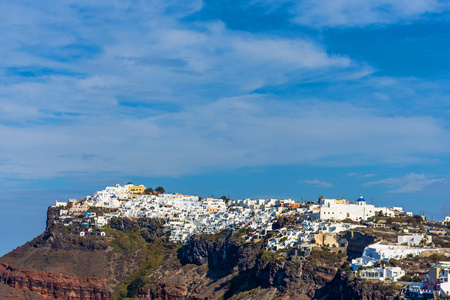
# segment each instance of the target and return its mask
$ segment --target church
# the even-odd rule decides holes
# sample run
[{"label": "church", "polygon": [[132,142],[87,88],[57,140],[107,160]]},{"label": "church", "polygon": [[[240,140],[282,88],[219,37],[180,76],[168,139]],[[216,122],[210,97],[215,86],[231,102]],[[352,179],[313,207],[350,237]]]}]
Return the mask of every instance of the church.
[{"label": "church", "polygon": [[327,199],[322,196],[319,198],[320,214],[320,220],[341,220],[350,219],[356,221],[366,220],[370,217],[374,216],[378,211],[389,214],[393,213],[392,211],[385,208],[378,208],[371,204],[367,204],[365,200],[362,195],[361,195],[355,204],[351,203],[344,199]]}]

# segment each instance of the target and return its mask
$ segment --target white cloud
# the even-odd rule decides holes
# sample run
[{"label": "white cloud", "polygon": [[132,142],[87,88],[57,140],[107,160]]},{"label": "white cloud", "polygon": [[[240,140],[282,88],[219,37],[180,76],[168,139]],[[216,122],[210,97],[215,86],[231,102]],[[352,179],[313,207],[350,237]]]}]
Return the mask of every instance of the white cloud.
[{"label": "white cloud", "polygon": [[328,182],[322,181],[316,179],[314,180],[304,180],[303,182],[309,185],[319,186],[322,187],[329,188],[333,187],[333,184]]},{"label": "white cloud", "polygon": [[439,182],[443,182],[445,180],[442,178],[431,178],[423,174],[410,173],[403,177],[397,178],[390,178],[366,183],[365,186],[369,187],[375,185],[383,185],[390,189],[392,189],[387,192],[396,193],[409,193],[416,192],[422,190],[427,186],[431,184]]},{"label": "white cloud", "polygon": [[377,174],[370,173],[362,175],[362,177],[366,178],[375,176]]},{"label": "white cloud", "polygon": [[137,118],[132,114],[119,115],[122,108],[118,106],[113,114],[105,113],[75,117],[67,116],[60,125],[46,124],[23,127],[0,126],[0,134],[3,139],[0,149],[2,165],[2,174],[16,177],[55,176],[63,172],[87,172],[94,170],[109,172],[119,172],[123,170],[144,176],[170,175],[175,176],[213,170],[279,165],[306,164],[310,165],[347,166],[378,164],[408,164],[420,162],[446,152],[448,148],[449,134],[433,118],[411,117],[381,117],[369,110],[342,103],[312,102],[284,103],[273,100],[266,96],[251,95],[223,99],[207,104],[191,105],[178,112],[161,112],[152,116],[152,109],[140,108],[141,114],[149,116]]},{"label": "white cloud", "polygon": [[328,0],[324,1],[305,0],[297,2],[294,7],[293,12],[295,16],[293,21],[303,25],[315,27],[356,26],[363,26],[371,24],[389,24],[399,22],[403,22],[417,19],[428,13],[438,13],[446,8],[442,1],[432,0],[382,0],[378,1],[366,0]]},{"label": "white cloud", "polygon": [[[387,117],[361,106],[312,100],[282,101],[276,97],[253,95],[255,89],[284,83],[297,84],[350,80],[363,77],[373,72],[370,66],[360,65],[348,57],[331,54],[319,43],[300,37],[284,37],[231,30],[220,21],[185,24],[180,18],[200,9],[201,1],[170,7],[163,1],[137,1],[132,7],[119,0],[106,4],[100,1],[51,2],[55,5],[36,2],[26,4],[16,1],[7,3],[0,13],[5,34],[0,36],[3,74],[0,89],[0,135],[2,139],[0,150],[1,174],[10,177],[32,177],[55,176],[69,172],[119,172],[123,170],[142,175],[179,175],[218,169],[296,164],[331,165],[353,165],[387,163],[413,163],[431,160],[448,149],[448,132],[436,119],[429,117]],[[24,67],[30,77],[14,74],[21,72]]]},{"label": "white cloud", "polygon": [[375,176],[377,174],[370,173],[366,174],[352,173],[348,173],[347,176],[355,176],[359,178],[366,178]]},{"label": "white cloud", "polygon": [[[164,1],[138,1],[130,6],[119,0],[106,4],[100,1],[77,1],[27,4],[18,1],[7,3],[0,13],[1,24],[7,34],[0,36],[3,74],[0,78],[5,84],[0,86],[0,98],[3,104],[0,116],[22,122],[47,118],[52,113],[94,113],[100,109],[105,113],[111,113],[119,99],[125,98],[133,102],[151,103],[174,102],[184,105],[191,102],[198,103],[249,92],[268,86],[309,82],[352,80],[366,76],[375,71],[369,66],[361,65],[344,56],[331,54],[321,45],[316,42],[302,38],[279,37],[274,35],[230,30],[220,21],[185,24],[178,19],[202,8],[201,0],[187,4],[169,5]],[[26,69],[30,77],[14,74]]]}]

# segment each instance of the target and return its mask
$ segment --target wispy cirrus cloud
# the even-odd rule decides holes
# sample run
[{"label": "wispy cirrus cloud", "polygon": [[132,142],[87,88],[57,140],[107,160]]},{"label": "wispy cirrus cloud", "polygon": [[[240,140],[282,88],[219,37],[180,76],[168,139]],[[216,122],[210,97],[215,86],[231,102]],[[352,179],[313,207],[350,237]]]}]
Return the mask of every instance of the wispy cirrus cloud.
[{"label": "wispy cirrus cloud", "polygon": [[313,180],[303,180],[302,182],[309,185],[322,187],[329,188],[333,187],[333,184],[328,182],[317,180],[319,179],[315,179]]},{"label": "wispy cirrus cloud", "polygon": [[335,0],[317,1],[311,0],[289,1],[278,1],[267,0],[256,2],[260,3],[264,3],[276,8],[287,4],[291,6],[292,22],[303,25],[318,28],[325,27],[335,27],[366,26],[372,24],[384,24],[403,23],[422,18],[428,14],[439,13],[443,12],[449,9],[449,5],[445,1],[435,0],[383,0],[379,1],[363,0]]},{"label": "wispy cirrus cloud", "polygon": [[364,174],[354,173],[348,173],[347,176],[355,176],[361,178],[366,178],[375,176],[377,174],[371,173]]},{"label": "wispy cirrus cloud", "polygon": [[389,178],[381,180],[368,182],[363,186],[370,187],[376,185],[383,185],[390,189],[388,192],[393,193],[409,193],[416,192],[422,190],[427,186],[436,183],[445,181],[445,178],[435,178],[422,174],[411,173],[402,177],[396,178]]}]

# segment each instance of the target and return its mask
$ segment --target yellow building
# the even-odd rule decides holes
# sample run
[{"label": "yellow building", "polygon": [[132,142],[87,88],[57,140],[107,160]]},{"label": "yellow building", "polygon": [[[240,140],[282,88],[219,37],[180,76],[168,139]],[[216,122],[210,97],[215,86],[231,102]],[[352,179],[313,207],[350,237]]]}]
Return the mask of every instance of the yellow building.
[{"label": "yellow building", "polygon": [[138,186],[129,186],[128,188],[128,192],[130,192],[134,194],[143,194],[146,188],[144,185],[140,185]]},{"label": "yellow building", "polygon": [[315,238],[316,245],[320,246],[335,247],[339,247],[339,245],[336,238],[336,234],[334,233],[319,233]]},{"label": "yellow building", "polygon": [[75,199],[70,199],[68,202],[68,207],[70,208],[74,206],[78,201]]},{"label": "yellow building", "polygon": [[206,213],[211,214],[216,214],[219,210],[219,208],[217,207],[209,207],[208,210],[208,212]]},{"label": "yellow building", "polygon": [[348,204],[349,201],[346,199],[341,198],[339,199],[334,199],[335,203],[338,204]]}]

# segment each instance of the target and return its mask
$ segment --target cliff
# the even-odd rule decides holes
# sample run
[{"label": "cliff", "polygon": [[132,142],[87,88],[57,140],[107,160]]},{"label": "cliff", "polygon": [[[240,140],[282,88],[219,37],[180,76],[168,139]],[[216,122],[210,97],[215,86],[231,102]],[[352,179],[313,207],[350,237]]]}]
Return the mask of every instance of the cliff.
[{"label": "cliff", "polygon": [[345,255],[321,251],[315,251],[311,257],[304,261],[296,258],[287,258],[280,254],[265,251],[263,242],[258,243],[248,242],[241,239],[241,232],[224,231],[219,234],[196,236],[178,251],[179,265],[175,264],[172,268],[165,265],[154,270],[148,280],[137,293],[140,298],[157,299],[216,299],[220,298],[227,299],[260,299],[289,296],[298,299],[312,299],[318,296],[325,297],[328,293],[325,287],[333,281],[345,259]]},{"label": "cliff", "polygon": [[356,258],[362,256],[363,251],[365,247],[375,242],[376,237],[375,236],[375,235],[364,233],[354,230],[349,230],[351,231],[346,231],[343,235],[344,238],[348,240],[347,252],[350,259]]},{"label": "cliff", "polygon": [[[169,243],[163,220],[118,218],[112,220],[105,230],[106,236],[92,234],[81,237],[76,233],[80,228],[66,228],[58,221],[58,208],[49,208],[46,230],[38,237],[0,258],[0,295],[15,295],[28,299],[52,298],[57,299],[113,299],[134,298],[180,300],[247,299],[332,299],[373,300],[394,299],[397,289],[386,284],[355,281],[353,275],[345,272],[346,261],[353,255],[359,255],[366,245],[375,241],[375,234],[355,230],[343,234],[348,241],[349,258],[345,252],[335,253],[315,250],[304,261],[287,251],[269,252],[264,249],[268,240],[247,241],[247,230],[226,230],[213,234],[194,235],[185,245]],[[275,226],[295,224],[296,218],[281,218]]]},{"label": "cliff", "polygon": [[362,281],[356,280],[354,274],[349,274],[342,270],[340,270],[336,275],[335,279],[326,287],[329,291],[329,296],[327,299],[366,300],[397,300],[401,299],[398,288],[394,282],[387,283],[378,281]]},{"label": "cliff", "polygon": [[51,297],[59,299],[86,300],[105,300],[111,298],[111,293],[105,290],[106,286],[106,279],[85,278],[68,276],[61,274],[43,272],[27,271],[17,269],[2,263],[0,263],[0,282],[17,289],[27,289],[31,291],[47,297]]},{"label": "cliff", "polygon": [[163,233],[161,224],[157,221],[145,219],[141,220],[137,223],[124,219],[114,223],[118,229],[106,228],[107,236],[93,235],[81,236],[75,232],[76,228],[65,228],[58,219],[60,208],[49,207],[47,214],[46,229],[42,234],[11,252],[0,258],[0,262],[3,266],[0,281],[8,286],[30,291],[36,294],[43,295],[57,299],[112,299],[114,290],[134,272],[139,268],[145,258],[141,250],[146,241],[151,242]]}]

